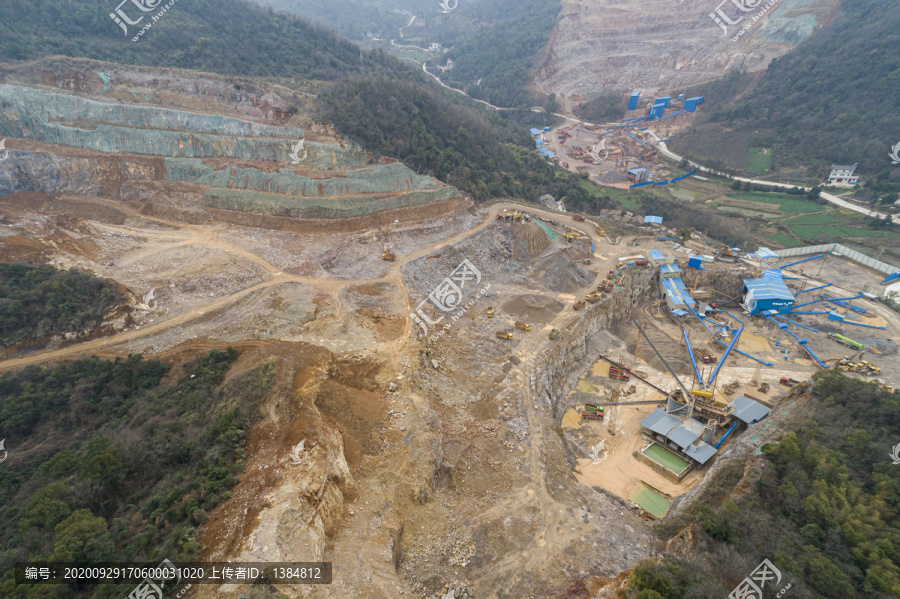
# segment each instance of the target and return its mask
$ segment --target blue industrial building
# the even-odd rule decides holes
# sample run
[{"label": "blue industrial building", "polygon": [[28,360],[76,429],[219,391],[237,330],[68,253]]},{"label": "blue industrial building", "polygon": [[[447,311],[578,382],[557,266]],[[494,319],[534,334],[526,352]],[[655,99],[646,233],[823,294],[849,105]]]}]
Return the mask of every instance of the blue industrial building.
[{"label": "blue industrial building", "polygon": [[657,103],[651,106],[649,116],[651,120],[656,119],[662,118],[663,112],[666,105],[661,103]]},{"label": "blue industrial building", "polygon": [[762,276],[758,279],[745,280],[743,284],[743,307],[753,315],[759,314],[772,310],[782,314],[787,313],[791,310],[794,304],[794,296],[785,284],[780,269],[771,269],[763,272]]},{"label": "blue industrial building", "polygon": [[630,98],[628,110],[635,110],[637,107],[639,99],[641,92],[640,90],[634,90]]},{"label": "blue industrial building", "polygon": [[531,128],[530,131],[531,135],[534,136],[540,136],[542,131],[536,128]]},{"label": "blue industrial building", "polygon": [[654,104],[663,104],[665,108],[666,107],[667,107],[671,99],[671,97],[667,96],[665,97],[660,97],[655,99]]},{"label": "blue industrial building", "polygon": [[704,97],[695,97],[684,100],[684,109],[691,113],[695,111],[697,107],[703,103]]}]

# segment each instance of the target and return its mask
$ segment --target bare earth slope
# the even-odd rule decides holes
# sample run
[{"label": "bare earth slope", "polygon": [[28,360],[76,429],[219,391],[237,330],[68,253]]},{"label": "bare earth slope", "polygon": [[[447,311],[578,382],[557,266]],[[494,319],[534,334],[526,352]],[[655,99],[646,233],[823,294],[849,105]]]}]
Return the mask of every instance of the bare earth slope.
[{"label": "bare earth slope", "polygon": [[[754,7],[745,12],[736,7],[737,0],[720,4],[713,0],[682,0],[678,2],[661,2],[646,0],[563,0],[559,21],[545,62],[534,77],[534,84],[539,90],[565,95],[592,95],[604,90],[664,90],[693,85],[719,77],[733,69],[752,71],[764,69],[772,59],[784,54],[820,25],[828,23],[838,6],[837,0],[784,0],[774,5],[737,40],[732,40],[768,3],[743,0],[743,7]],[[710,16],[719,7],[732,22],[744,17],[738,24],[729,26],[727,35]]]}]

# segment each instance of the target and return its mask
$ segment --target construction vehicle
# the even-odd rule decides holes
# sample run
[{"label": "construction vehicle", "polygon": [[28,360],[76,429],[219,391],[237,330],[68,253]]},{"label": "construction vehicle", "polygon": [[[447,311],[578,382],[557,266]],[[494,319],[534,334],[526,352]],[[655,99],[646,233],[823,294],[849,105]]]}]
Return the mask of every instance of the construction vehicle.
[{"label": "construction vehicle", "polygon": [[800,381],[795,380],[791,378],[786,377],[782,377],[779,382],[781,384],[786,386],[791,387],[795,385],[800,384]]},{"label": "construction vehicle", "polygon": [[392,252],[388,251],[387,248],[383,249],[383,250],[381,258],[386,261],[395,261],[396,259],[396,255]]},{"label": "construction vehicle", "polygon": [[585,299],[591,303],[595,303],[601,300],[602,298],[602,294],[596,292],[588,294]]},{"label": "construction vehicle", "polygon": [[587,258],[583,260],[583,264],[588,265],[589,265],[592,263],[591,259]]},{"label": "construction vehicle", "polygon": [[577,311],[582,309],[585,305],[586,302],[583,299],[582,301],[578,301],[573,304],[573,310]]},{"label": "construction vehicle", "polygon": [[716,363],[717,360],[716,357],[706,350],[698,347],[699,348],[693,348],[694,356],[702,361],[701,362],[705,364]]},{"label": "construction vehicle", "polygon": [[488,318],[493,318],[494,315],[492,307],[488,307],[487,310],[487,314],[486,314]]},{"label": "construction vehicle", "polygon": [[531,329],[530,325],[522,321],[515,321],[514,326],[517,328],[522,329],[520,330],[530,331]]},{"label": "construction vehicle", "polygon": [[858,364],[858,368],[857,371],[866,376],[870,376],[881,373],[881,369],[871,364],[866,361],[861,360]]},{"label": "construction vehicle", "polygon": [[577,222],[583,222],[586,220],[584,216],[578,215],[576,215],[572,218]]},{"label": "construction vehicle", "polygon": [[512,340],[514,336],[510,333],[505,331],[497,331],[496,333],[496,337],[502,339],[508,340]]},{"label": "construction vehicle", "polygon": [[612,271],[612,270],[607,273],[606,278],[611,280],[614,279],[615,275],[615,271]]},{"label": "construction vehicle", "polygon": [[605,236],[605,232],[602,228],[598,226],[597,229],[597,234],[601,236]]},{"label": "construction vehicle", "polygon": [[609,378],[622,380],[624,381],[628,381],[630,377],[630,372],[629,374],[630,367],[625,367],[623,371],[618,367],[614,366],[610,366],[608,374]]},{"label": "construction vehicle", "polygon": [[764,382],[759,385],[758,390],[759,392],[764,394],[768,393],[769,389],[769,384],[765,382]]},{"label": "construction vehicle", "polygon": [[586,411],[581,413],[581,418],[589,420],[604,420],[604,414],[597,412],[588,412]]},{"label": "construction vehicle", "polygon": [[836,333],[829,333],[828,337],[838,343],[854,349],[861,350],[865,350],[866,346],[863,344]]},{"label": "construction vehicle", "polygon": [[739,381],[733,381],[722,386],[722,390],[726,395],[730,395],[734,394],[740,385]]},{"label": "construction vehicle", "polygon": [[551,340],[555,339],[558,335],[560,331],[559,327],[554,327],[551,332],[550,331],[549,337]]},{"label": "construction vehicle", "polygon": [[596,404],[590,403],[586,403],[584,410],[586,411],[604,413],[604,407]]}]

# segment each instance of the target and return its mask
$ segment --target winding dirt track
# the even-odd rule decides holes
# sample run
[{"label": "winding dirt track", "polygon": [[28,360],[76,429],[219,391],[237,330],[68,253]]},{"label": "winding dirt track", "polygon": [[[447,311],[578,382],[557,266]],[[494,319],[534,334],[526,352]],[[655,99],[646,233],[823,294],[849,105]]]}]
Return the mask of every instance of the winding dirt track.
[{"label": "winding dirt track", "polygon": [[[104,348],[158,333],[172,327],[183,325],[212,312],[226,307],[254,292],[289,283],[300,283],[314,287],[332,296],[339,305],[339,290],[347,286],[385,282],[393,284],[403,296],[407,309],[407,314],[411,312],[408,293],[402,280],[401,271],[403,265],[474,234],[494,222],[497,214],[503,210],[524,210],[558,218],[558,213],[552,214],[523,205],[507,203],[492,206],[483,222],[471,229],[457,234],[441,242],[402,256],[398,256],[398,260],[384,276],[370,279],[324,279],[286,274],[259,256],[245,249],[222,240],[213,232],[197,227],[142,214],[121,204],[107,200],[97,199],[102,203],[109,204],[130,215],[172,227],[175,231],[142,229],[92,222],[93,226],[106,231],[157,239],[172,239],[173,245],[200,244],[206,247],[241,256],[258,264],[271,275],[267,280],[201,306],[142,328],[53,350],[43,351],[16,358],[0,361],[0,372],[29,365],[77,358]],[[408,345],[413,321],[407,316],[405,332],[394,349],[401,349]]]}]

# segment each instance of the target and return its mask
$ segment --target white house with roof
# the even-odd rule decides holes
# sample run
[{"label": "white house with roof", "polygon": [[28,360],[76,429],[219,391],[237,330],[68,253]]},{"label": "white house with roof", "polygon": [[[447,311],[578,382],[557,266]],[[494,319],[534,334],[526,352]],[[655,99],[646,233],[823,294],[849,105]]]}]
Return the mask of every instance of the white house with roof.
[{"label": "white house with roof", "polygon": [[858,164],[854,164],[852,165],[833,165],[828,180],[829,185],[840,186],[850,186],[857,185],[859,177],[853,174]]}]

